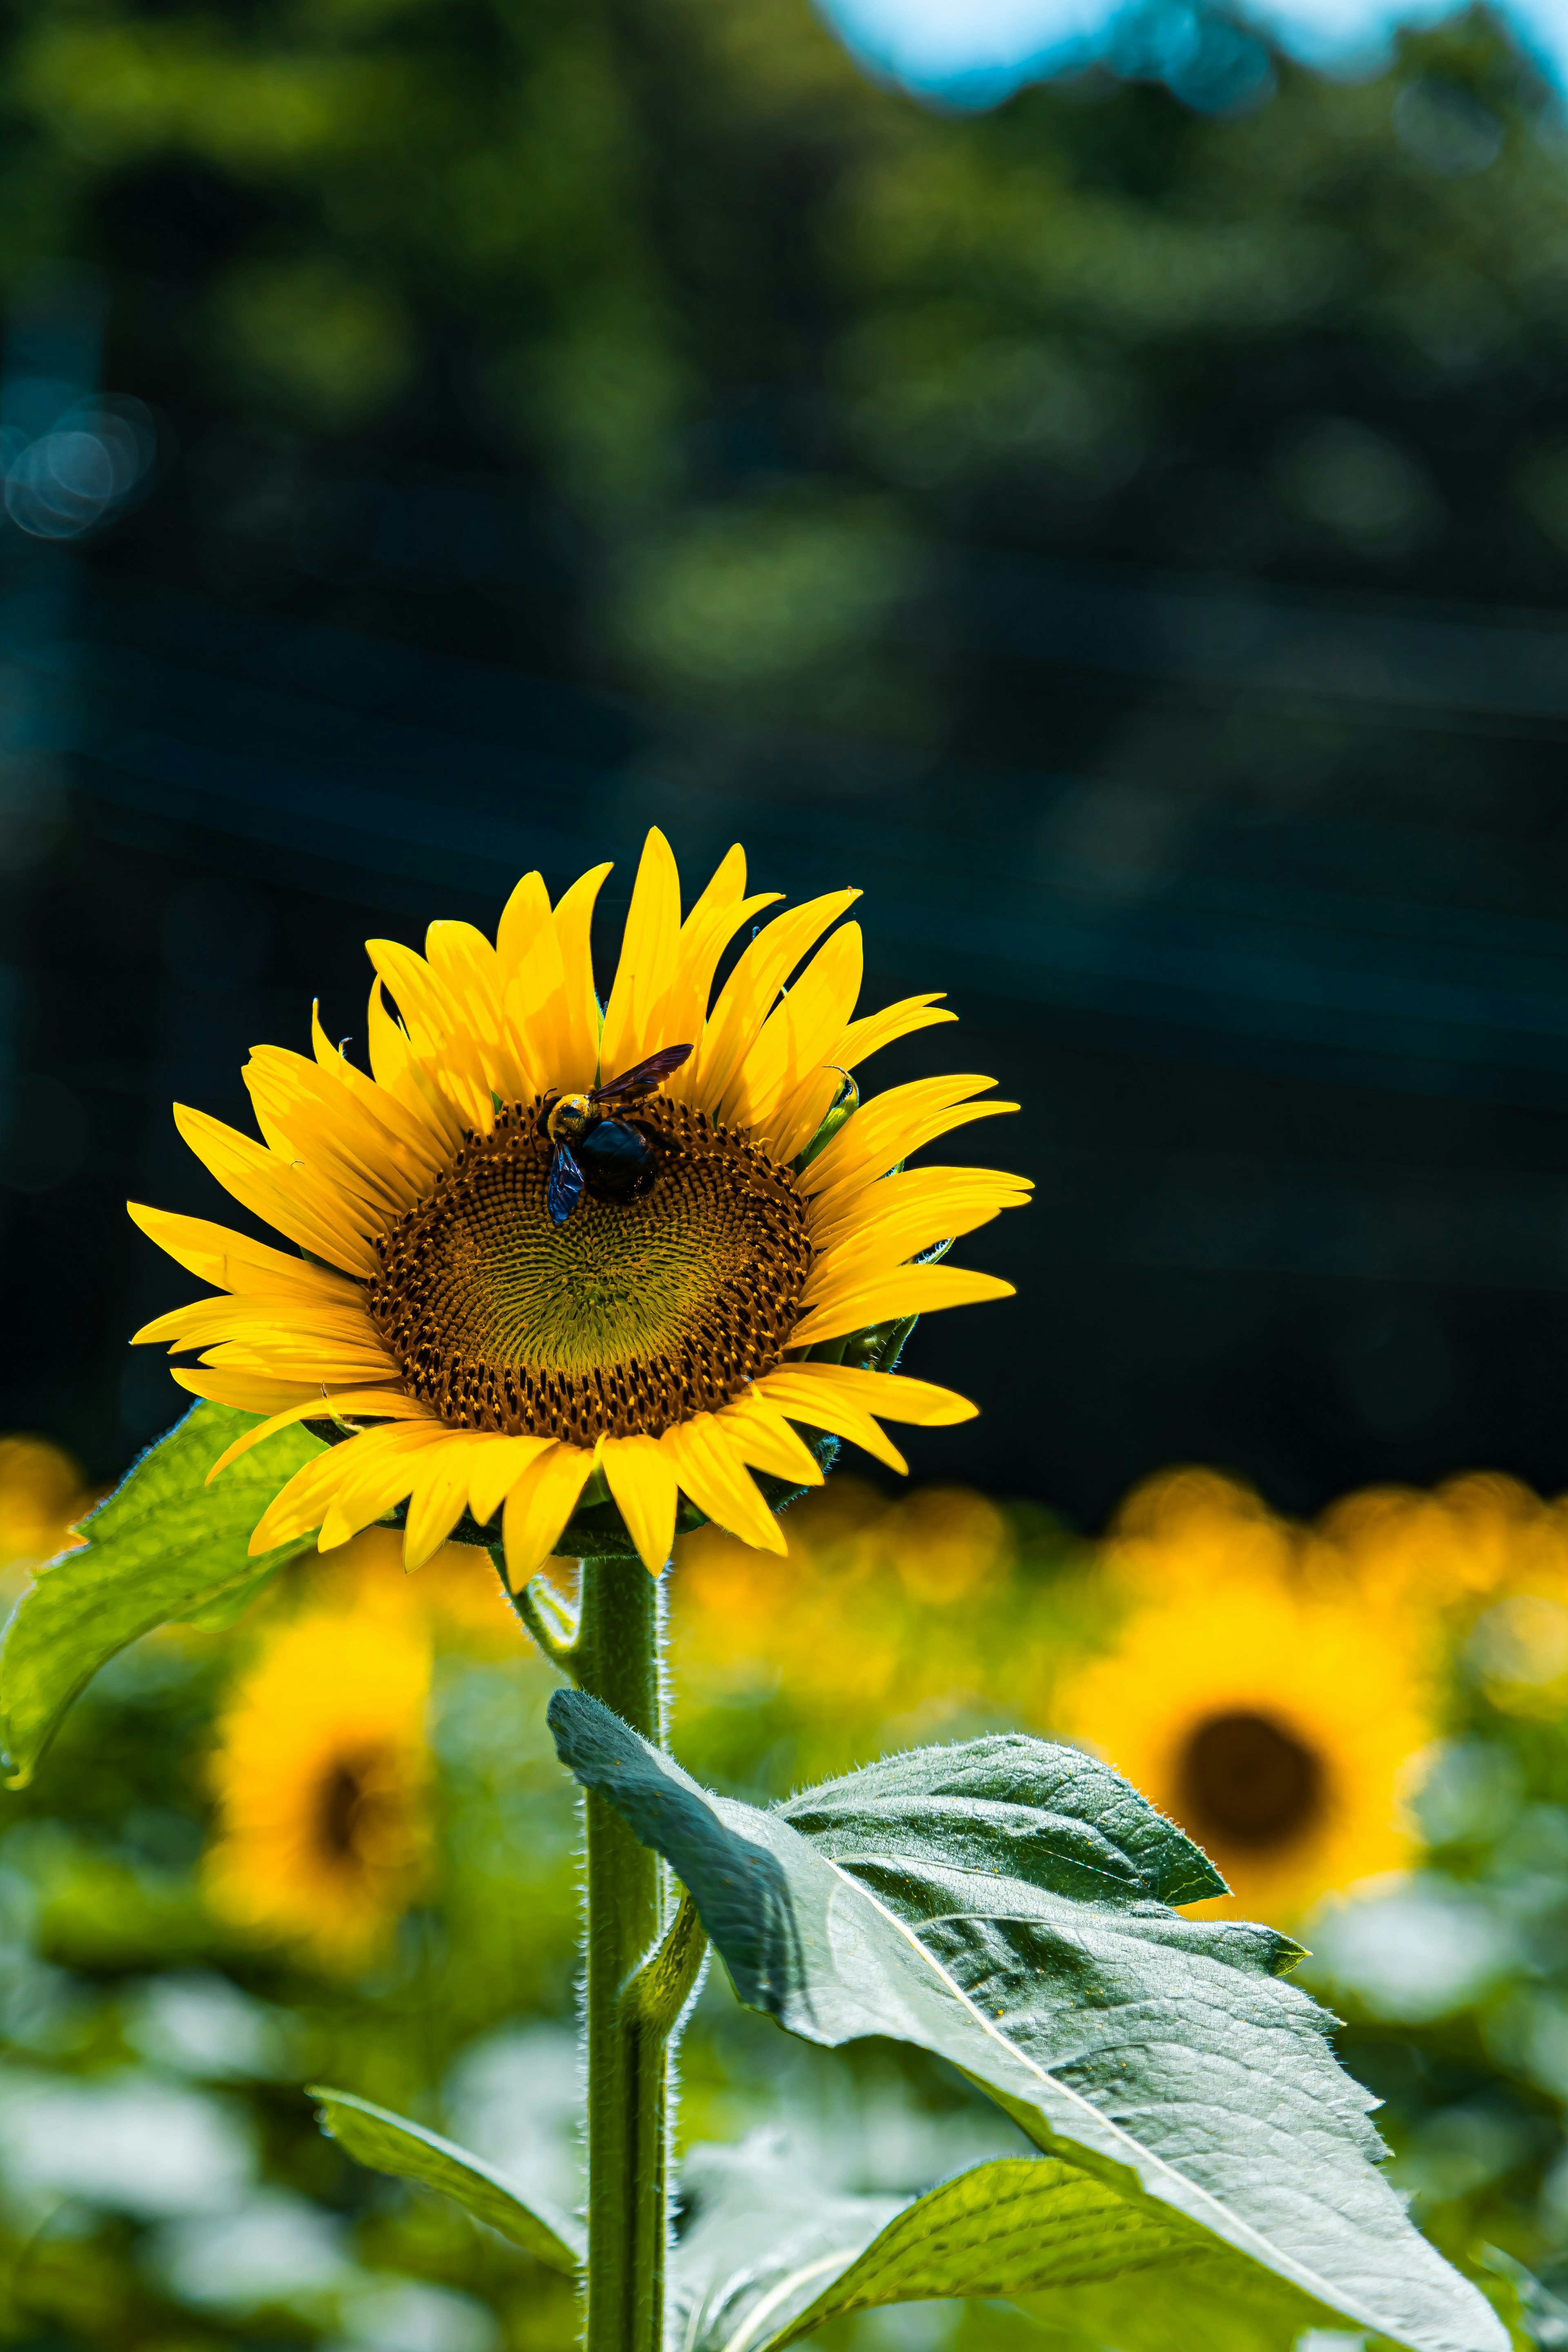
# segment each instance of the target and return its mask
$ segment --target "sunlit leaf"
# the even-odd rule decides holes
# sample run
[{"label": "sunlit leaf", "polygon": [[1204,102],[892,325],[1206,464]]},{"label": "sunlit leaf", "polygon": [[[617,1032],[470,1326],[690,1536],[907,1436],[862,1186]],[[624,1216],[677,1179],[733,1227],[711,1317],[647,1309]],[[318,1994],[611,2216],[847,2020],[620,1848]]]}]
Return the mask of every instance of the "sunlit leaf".
[{"label": "sunlit leaf", "polygon": [[[581,1781],[603,1793],[686,1882],[742,1998],[805,2039],[830,2046],[868,2035],[888,2035],[947,2058],[998,2102],[1039,2147],[1135,2209],[1141,2231],[1160,2230],[1287,2283],[1294,2308],[1259,2345],[1293,2343],[1304,2304],[1422,2352],[1504,2352],[1508,2337],[1485,2300],[1423,2241],[1375,2166],[1382,2147],[1366,2117],[1370,2098],[1337,2064],[1326,2038],[1331,2021],[1301,1991],[1272,1973],[1293,1949],[1268,1931],[1182,1918],[1141,1878],[1109,1873],[1094,1900],[1054,1891],[1051,1840],[1011,1839],[1005,1851],[1027,1855],[1033,1878],[975,1864],[988,1849],[984,1811],[957,1837],[958,1864],[907,1854],[910,1794],[930,1802],[975,1775],[982,1805],[1024,1803],[1031,1774],[1103,1769],[1027,1739],[991,1740],[896,1761],[858,1807],[857,1852],[837,1864],[782,1816],[711,1796],[587,1696],[558,1690],[549,1709],[559,1751]],[[1157,1871],[1172,1850],[1156,1814],[1108,1774],[1108,1844],[1126,1857],[1145,1839]],[[889,1797],[891,1853],[876,1851],[876,1790]],[[814,1798],[854,1805],[852,1781],[792,1806],[809,1820]]]},{"label": "sunlit leaf", "polygon": [[584,2258],[585,2240],[577,2221],[535,2197],[528,2198],[483,2159],[414,2123],[350,2094],[313,2085],[309,2095],[321,2102],[319,2117],[322,2129],[367,2168],[420,2183],[451,2197],[468,2211],[555,2270],[575,2276]]},{"label": "sunlit leaf", "polygon": [[244,1454],[210,1486],[205,1483],[215,1461],[257,1416],[204,1402],[138,1460],[122,1483],[85,1521],[87,1542],[44,1569],[17,1605],[0,1647],[0,1732],[16,1787],[26,1784],[72,1702],[99,1668],[140,1636],[168,1621],[226,1622],[286,1559],[315,1541],[311,1535],[258,1559],[248,1554],[248,1539],[268,1501],[321,1443],[299,1427],[281,1431]]}]

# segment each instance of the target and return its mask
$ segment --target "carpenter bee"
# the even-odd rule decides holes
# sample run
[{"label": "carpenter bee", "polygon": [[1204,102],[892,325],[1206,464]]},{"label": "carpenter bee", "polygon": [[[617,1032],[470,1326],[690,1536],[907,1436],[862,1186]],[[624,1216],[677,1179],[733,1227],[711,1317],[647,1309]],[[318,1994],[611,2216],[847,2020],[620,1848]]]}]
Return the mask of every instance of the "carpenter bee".
[{"label": "carpenter bee", "polygon": [[552,1223],[566,1223],[586,1186],[597,1198],[626,1200],[640,1188],[656,1164],[655,1146],[647,1132],[635,1121],[614,1116],[599,1106],[633,1102],[654,1092],[690,1055],[691,1045],[680,1045],[658,1051],[614,1081],[589,1092],[563,1097],[549,1109],[545,1131],[553,1148],[547,1189],[547,1205]]}]

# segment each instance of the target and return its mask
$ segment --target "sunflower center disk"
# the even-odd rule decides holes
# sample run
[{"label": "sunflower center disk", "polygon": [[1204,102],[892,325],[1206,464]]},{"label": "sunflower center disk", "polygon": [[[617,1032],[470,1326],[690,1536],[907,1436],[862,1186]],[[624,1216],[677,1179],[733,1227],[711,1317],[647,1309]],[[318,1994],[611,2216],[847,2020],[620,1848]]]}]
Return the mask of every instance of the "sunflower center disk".
[{"label": "sunflower center disk", "polygon": [[1260,1850],[1286,1843],[1317,1820],[1322,1801],[1322,1773],[1319,1757],[1281,1724],[1268,1717],[1238,1710],[1209,1717],[1194,1732],[1182,1760],[1183,1817],[1198,1837]]},{"label": "sunflower center disk", "polygon": [[455,1426],[545,1435],[589,1445],[601,1434],[659,1433],[673,1424],[722,1405],[781,1360],[795,1321],[811,1260],[803,1202],[788,1178],[746,1139],[679,1105],[658,1098],[637,1108],[637,1120],[658,1139],[646,1188],[630,1200],[595,1198],[592,1180],[565,1223],[552,1223],[545,1202],[552,1151],[535,1106],[505,1110],[489,1137],[472,1137],[427,1199],[377,1244],[384,1271],[370,1290],[371,1317],[402,1368],[405,1385]]}]

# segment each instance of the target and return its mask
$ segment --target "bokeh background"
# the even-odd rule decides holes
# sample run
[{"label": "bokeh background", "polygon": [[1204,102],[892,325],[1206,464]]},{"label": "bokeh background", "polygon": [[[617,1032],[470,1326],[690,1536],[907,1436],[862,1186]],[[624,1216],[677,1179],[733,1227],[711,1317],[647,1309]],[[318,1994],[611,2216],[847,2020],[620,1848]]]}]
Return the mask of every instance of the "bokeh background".
[{"label": "bokeh background", "polygon": [[[556,886],[609,855],[608,947],[646,825],[662,824],[689,873],[744,839],[759,887],[865,887],[869,1001],[941,986],[963,1017],[918,1047],[1019,1097],[1005,1158],[1037,1180],[1035,1209],[965,1248],[1018,1283],[1017,1301],[922,1326],[910,1364],[982,1400],[975,1423],[913,1437],[909,1494],[864,1464],[793,1517],[787,1570],[699,1536],[674,1580],[682,1759],[726,1788],[765,1796],[908,1741],[1013,1725],[1097,1744],[1211,1846],[1247,1908],[1301,1927],[1423,2220],[1540,2345],[1568,2345],[1568,1519],[1550,1499],[1568,1484],[1568,908],[1561,798],[1568,682],[1568,124],[1552,26],[1479,11],[1352,24],[1138,0],[1108,14],[772,0],[15,0],[0,19],[0,1550],[13,1591],[183,1402],[129,1332],[184,1294],[122,1213],[127,1194],[210,1215],[217,1197],[174,1134],[172,1098],[239,1121],[248,1045],[363,1034],[364,937],[493,914],[524,867]],[[42,2351],[522,2352],[571,2340],[563,2292],[454,2212],[358,2172],[316,2136],[298,2084],[322,2075],[452,2129],[558,2196],[572,2195],[574,1813],[540,1727],[547,1689],[481,1562],[452,1552],[411,1587],[373,1538],[346,1564],[295,1570],[237,1629],[160,1635],[100,1678],[32,1790],[0,1797],[0,2337]],[[916,2188],[997,2143],[961,2085],[873,2047],[830,2063],[789,2046],[710,1985],[687,2056],[688,2139],[737,2138],[780,2110],[797,2159],[855,2188]],[[975,2306],[858,2322],[842,2345],[1065,2348],[1048,2315]],[[320,1791],[368,1755],[364,1804],[323,1843]]]}]

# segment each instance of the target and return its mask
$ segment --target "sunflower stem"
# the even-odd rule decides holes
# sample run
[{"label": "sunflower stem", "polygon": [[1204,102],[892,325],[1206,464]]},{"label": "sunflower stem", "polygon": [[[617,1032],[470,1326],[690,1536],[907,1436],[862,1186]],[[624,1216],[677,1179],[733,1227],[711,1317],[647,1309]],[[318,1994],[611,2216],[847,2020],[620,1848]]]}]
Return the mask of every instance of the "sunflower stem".
[{"label": "sunflower stem", "polygon": [[[584,1953],[589,2159],[587,2301],[584,2342],[588,2352],[663,2352],[669,2035],[681,2002],[626,1996],[660,1945],[667,1924],[664,1869],[603,1798],[585,1794],[587,1871]],[[583,1559],[579,1629],[571,1661],[574,1680],[651,1742],[663,1747],[667,1728],[662,1661],[663,1586],[635,1558]]]}]

